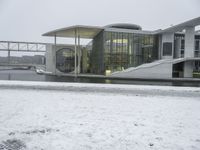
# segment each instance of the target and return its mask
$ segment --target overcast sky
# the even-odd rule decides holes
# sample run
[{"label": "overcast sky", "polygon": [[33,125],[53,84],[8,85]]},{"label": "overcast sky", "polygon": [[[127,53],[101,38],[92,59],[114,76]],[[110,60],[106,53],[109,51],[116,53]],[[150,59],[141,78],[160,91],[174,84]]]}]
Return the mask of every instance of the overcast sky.
[{"label": "overcast sky", "polygon": [[168,27],[173,24],[174,25],[200,16],[200,0],[0,0],[0,40],[28,41],[43,42],[53,42],[53,38],[42,37],[41,34],[55,29],[79,24],[82,25],[89,25],[104,26],[108,24],[117,23],[130,23],[137,24],[141,25],[144,30],[152,30],[163,29]]}]

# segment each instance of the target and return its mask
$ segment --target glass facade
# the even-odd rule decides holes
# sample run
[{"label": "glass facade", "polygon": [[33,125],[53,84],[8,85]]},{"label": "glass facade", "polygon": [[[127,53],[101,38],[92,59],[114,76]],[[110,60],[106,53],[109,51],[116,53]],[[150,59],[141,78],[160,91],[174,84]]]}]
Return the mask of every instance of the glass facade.
[{"label": "glass facade", "polygon": [[104,32],[101,32],[93,39],[92,44],[92,49],[90,53],[90,71],[91,73],[100,74],[103,72],[104,68],[104,61],[103,58],[104,52],[103,48],[104,50],[103,42],[104,44],[103,38],[104,40]]},{"label": "glass facade", "polygon": [[[80,73],[104,74],[111,73],[124,70],[131,67],[136,67],[140,65],[145,63],[149,63],[159,59],[159,55],[160,55],[159,51],[160,47],[159,35],[155,35],[148,32],[136,31],[138,33],[129,33],[133,31],[132,29],[130,32],[120,29],[110,30],[103,30],[95,36],[91,42],[85,47],[81,47]],[[64,48],[56,51],[56,68],[60,71],[65,73],[69,73],[74,71],[74,60],[75,62],[74,50],[69,48]],[[174,39],[174,44],[165,42],[163,44],[163,56],[168,55],[175,55],[172,57],[177,58],[184,57],[185,42],[185,38],[184,34],[175,34]],[[194,54],[196,58],[200,56],[200,36],[195,35],[195,52]],[[174,53],[172,53],[172,46],[174,46]],[[77,60],[78,62],[78,57],[76,55]],[[77,61],[77,66],[79,65]]]},{"label": "glass facade", "polygon": [[56,68],[60,71],[66,73],[68,73],[74,71],[74,62],[75,64],[74,50],[73,50],[69,48],[65,48],[58,50],[56,53]]},{"label": "glass facade", "polygon": [[194,53],[195,57],[200,57],[200,35],[196,35],[195,38],[195,55]]},{"label": "glass facade", "polygon": [[[185,43],[185,35],[183,34],[175,34],[174,43],[175,43],[174,46],[174,50],[175,52],[179,52],[181,54],[178,54],[174,53],[177,54],[173,57],[176,58],[184,57]],[[194,57],[200,57],[200,35],[195,35],[194,51]]]},{"label": "glass facade", "polygon": [[154,35],[147,35],[131,33],[117,32],[112,32],[104,31],[100,33],[93,39],[93,46],[90,57],[91,59],[91,72],[93,73],[100,74],[104,74],[106,70],[113,72],[117,71],[121,71],[130,67],[135,67],[140,65],[144,63],[148,63],[158,59],[158,48],[156,47],[157,43],[157,37]]}]

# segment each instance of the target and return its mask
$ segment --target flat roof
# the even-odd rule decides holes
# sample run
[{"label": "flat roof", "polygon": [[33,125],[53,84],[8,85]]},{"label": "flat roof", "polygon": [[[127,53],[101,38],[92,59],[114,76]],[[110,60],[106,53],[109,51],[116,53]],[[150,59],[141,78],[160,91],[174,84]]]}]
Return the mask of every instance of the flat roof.
[{"label": "flat roof", "polygon": [[72,26],[68,27],[55,30],[48,32],[42,35],[43,36],[50,36],[63,37],[74,38],[75,36],[75,31],[77,31],[77,35],[81,37],[79,38],[91,39],[96,36],[99,32],[103,30],[103,28],[102,27],[92,26],[76,25],[74,26]]},{"label": "flat roof", "polygon": [[59,29],[48,32],[42,35],[45,36],[51,36],[73,38],[75,38],[75,31],[77,31],[78,36],[81,38],[89,39],[93,39],[98,33],[105,29],[106,31],[125,32],[131,33],[146,34],[158,34],[170,32],[170,33],[174,33],[179,32],[183,30],[187,27],[194,27],[200,25],[200,17],[196,17],[198,18],[195,18],[177,25],[173,26],[163,30],[150,31],[138,30],[134,30],[129,28],[132,27],[139,27],[138,25],[128,24],[116,24],[105,26],[106,27],[93,26],[77,25]]},{"label": "flat roof", "polygon": [[192,19],[188,21],[182,23],[168,28],[163,30],[160,30],[156,33],[164,33],[168,32],[173,33],[178,32],[183,30],[187,27],[194,27],[200,25],[200,17],[198,17],[193,19]]}]

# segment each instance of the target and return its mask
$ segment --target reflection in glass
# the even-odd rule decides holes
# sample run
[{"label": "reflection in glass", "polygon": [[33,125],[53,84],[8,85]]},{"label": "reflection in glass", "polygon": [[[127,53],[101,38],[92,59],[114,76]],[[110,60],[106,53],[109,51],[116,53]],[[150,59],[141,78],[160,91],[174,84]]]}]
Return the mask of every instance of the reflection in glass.
[{"label": "reflection in glass", "polygon": [[[158,51],[156,46],[156,36],[150,35],[135,34],[131,33],[115,32],[104,32],[100,34],[93,41],[95,44],[93,46],[91,58],[93,61],[92,73],[97,73],[104,74],[106,70],[110,70],[111,72],[120,71],[121,71],[130,67],[135,67],[144,63],[148,63],[153,61],[157,59],[158,55]],[[101,42],[102,44],[104,47],[101,46]]]},{"label": "reflection in glass", "polygon": [[56,68],[60,71],[66,73],[68,73],[74,71],[74,60],[75,62],[74,51],[72,49],[66,48],[65,48],[58,50],[56,53]]}]

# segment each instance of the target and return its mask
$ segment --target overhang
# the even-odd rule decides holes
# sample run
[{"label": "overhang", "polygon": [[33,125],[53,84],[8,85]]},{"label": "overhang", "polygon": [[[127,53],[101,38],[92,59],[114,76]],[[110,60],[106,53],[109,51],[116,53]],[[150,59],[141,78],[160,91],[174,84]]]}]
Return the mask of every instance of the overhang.
[{"label": "overhang", "polygon": [[180,32],[186,28],[189,27],[194,27],[200,25],[200,17],[195,18],[193,19],[182,23],[171,27],[166,29],[157,31],[157,33],[166,33],[168,32],[172,33],[179,32],[180,30]]},{"label": "overhang", "polygon": [[171,62],[174,64],[181,63],[179,62],[193,61],[200,61],[200,57],[188,57],[184,58],[181,58],[175,59]]},{"label": "overhang", "polygon": [[[52,31],[46,33],[41,36],[54,36],[58,37],[75,38],[77,36],[81,37],[79,38],[91,39],[95,37],[99,32],[103,30],[103,29],[104,28],[95,26],[91,26],[75,25],[77,26],[72,26],[64,28],[59,29]],[[77,34],[77,35],[75,34],[76,32]]]}]

